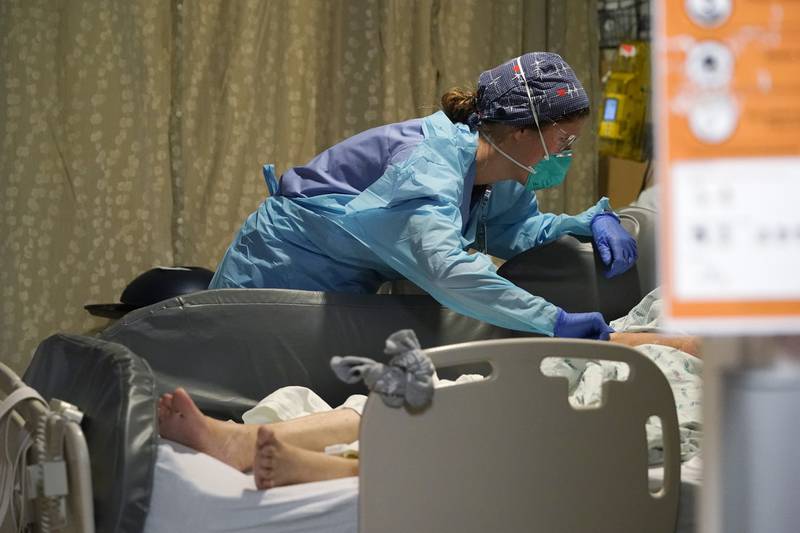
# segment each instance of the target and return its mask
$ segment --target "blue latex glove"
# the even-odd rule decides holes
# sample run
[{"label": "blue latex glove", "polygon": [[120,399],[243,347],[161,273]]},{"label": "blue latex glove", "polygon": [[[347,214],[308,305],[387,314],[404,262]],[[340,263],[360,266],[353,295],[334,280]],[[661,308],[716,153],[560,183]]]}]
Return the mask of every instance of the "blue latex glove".
[{"label": "blue latex glove", "polygon": [[555,337],[583,338],[601,340],[609,340],[610,334],[615,331],[605,321],[601,313],[597,312],[581,313],[567,313],[560,308],[553,333]]},{"label": "blue latex glove", "polygon": [[638,256],[636,241],[621,225],[617,217],[611,213],[600,213],[593,218],[590,224],[595,244],[602,262],[606,265],[605,278],[611,278],[623,273],[633,266]]}]

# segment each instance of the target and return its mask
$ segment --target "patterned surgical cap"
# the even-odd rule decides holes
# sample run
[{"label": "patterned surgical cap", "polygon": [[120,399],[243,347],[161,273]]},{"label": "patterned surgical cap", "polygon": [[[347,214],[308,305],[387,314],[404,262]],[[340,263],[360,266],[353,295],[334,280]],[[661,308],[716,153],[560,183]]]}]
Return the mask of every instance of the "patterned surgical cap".
[{"label": "patterned surgical cap", "polygon": [[469,120],[469,125],[473,128],[485,122],[497,122],[515,126],[536,125],[529,104],[528,94],[524,86],[524,80],[527,81],[540,123],[556,122],[564,116],[589,107],[588,95],[572,69],[558,54],[546,52],[534,52],[525,54],[519,58],[524,72],[524,78],[515,58],[483,73],[479,77],[477,93],[477,113],[473,113]]}]

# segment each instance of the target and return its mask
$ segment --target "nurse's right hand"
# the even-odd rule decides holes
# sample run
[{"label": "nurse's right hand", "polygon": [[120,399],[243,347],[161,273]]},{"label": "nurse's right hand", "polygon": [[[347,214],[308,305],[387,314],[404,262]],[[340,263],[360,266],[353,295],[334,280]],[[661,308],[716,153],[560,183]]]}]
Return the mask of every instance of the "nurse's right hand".
[{"label": "nurse's right hand", "polygon": [[605,278],[612,278],[629,270],[635,263],[638,257],[637,242],[622,226],[617,215],[610,213],[600,213],[593,218],[590,224],[594,242],[601,260],[606,267]]},{"label": "nurse's right hand", "polygon": [[610,333],[614,333],[614,329],[607,325],[601,313],[597,312],[581,313],[568,313],[560,308],[554,329],[554,337],[580,338],[602,340],[609,340]]}]

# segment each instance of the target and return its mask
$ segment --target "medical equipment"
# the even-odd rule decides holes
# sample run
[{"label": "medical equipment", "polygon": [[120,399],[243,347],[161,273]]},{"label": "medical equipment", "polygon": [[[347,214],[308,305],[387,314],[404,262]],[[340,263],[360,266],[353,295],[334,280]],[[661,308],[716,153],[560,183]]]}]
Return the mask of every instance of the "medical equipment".
[{"label": "medical equipment", "polygon": [[[61,398],[78,407],[84,414],[81,426],[91,460],[91,482],[94,510],[94,528],[99,533],[141,533],[149,505],[150,491],[156,454],[157,436],[154,380],[147,362],[131,353],[126,347],[88,337],[64,334],[51,336],[40,344],[23,378],[28,385],[36,390],[46,399]],[[88,464],[88,459],[84,457],[80,462]],[[92,533],[85,527],[82,532]]]},{"label": "medical equipment", "polygon": [[[630,349],[604,343],[542,339],[516,339],[469,343],[428,351],[436,365],[462,367],[488,361],[493,371],[488,380],[435,391],[432,409],[416,414],[397,409],[385,414],[369,400],[362,428],[361,532],[381,531],[405,525],[389,523],[401,509],[414,509],[422,523],[433,524],[419,531],[447,531],[437,526],[444,516],[459,523],[473,517],[473,530],[485,530],[486,524],[531,524],[531,510],[551,509],[537,520],[560,520],[564,528],[554,527],[547,531],[572,530],[575,518],[567,516],[580,493],[580,504],[593,512],[583,516],[597,524],[596,531],[619,531],[617,520],[640,524],[648,514],[647,531],[673,531],[678,497],[678,452],[674,406],[664,377],[649,361]],[[278,503],[288,511],[289,500],[304,501],[301,485],[274,492],[232,491],[225,478],[239,479],[247,476],[230,469],[213,478],[198,471],[185,480],[172,478],[152,439],[156,393],[150,368],[138,355],[118,344],[72,335],[57,335],[45,341],[35,355],[28,377],[38,388],[71,391],[71,399],[92,414],[86,437],[92,451],[98,531],[193,531],[209,526],[197,520],[211,519],[238,526],[236,515],[207,517],[202,508],[190,513],[177,502],[200,498],[195,505],[235,503],[241,513],[246,502],[263,503],[266,508],[247,508],[250,530],[281,531],[292,513],[274,514],[268,508]],[[542,376],[539,362],[544,357],[570,356],[620,360],[631,366],[633,380],[606,384],[605,404],[598,410],[573,411],[566,400],[565,381]],[[660,416],[665,434],[664,484],[660,491],[647,487],[647,452],[643,426],[649,415]],[[317,508],[330,508],[332,520],[352,520],[357,508],[351,481],[336,480],[345,491],[328,494],[330,505],[318,501]],[[493,490],[495,504],[504,496],[502,504],[458,507],[458,491],[473,491],[473,499]],[[398,509],[389,509],[380,494],[396,481],[404,486],[407,500],[395,499]],[[440,492],[430,478],[440,477],[439,485],[455,474],[462,481]],[[434,449],[429,459],[409,461],[402,454]],[[210,486],[180,494],[179,488],[190,488],[194,475]],[[403,468],[405,474],[386,484],[386,468]],[[208,358],[189,353],[184,359],[196,364],[211,363]],[[84,374],[88,379],[80,388],[81,380],[62,371],[67,368]],[[425,490],[406,491],[411,479],[418,479]],[[405,507],[421,497],[429,500],[424,507]],[[559,457],[547,451],[563,447],[570,451]],[[516,469],[517,474],[503,481],[498,477]],[[458,439],[456,449],[441,433]],[[612,442],[620,443],[615,453],[605,448]],[[104,414],[90,404],[104,403]],[[218,489],[234,496],[213,496]],[[596,443],[603,443],[603,453],[597,453]],[[548,407],[555,409],[549,417],[544,414]],[[311,494],[321,486],[310,484]],[[392,435],[393,445],[383,442]],[[114,445],[97,448],[105,441]],[[620,513],[601,513],[611,508]],[[407,425],[412,432],[399,431]]]},{"label": "medical equipment", "polygon": [[[601,49],[613,49],[618,47],[621,43],[631,39],[650,40],[650,0],[598,0],[597,4],[598,16],[598,26]],[[698,0],[707,4],[707,0]]]},{"label": "medical equipment", "polygon": [[607,76],[603,94],[603,104],[599,132],[599,151],[603,155],[642,161],[644,154],[645,125],[650,87],[649,45],[642,41],[634,41],[620,44],[615,62]]},{"label": "medical equipment", "polygon": [[[360,448],[359,524],[363,531],[461,531],[465,532],[534,530],[551,532],[606,531],[674,532],[677,510],[680,467],[676,449],[679,445],[674,400],[661,370],[635,350],[607,343],[553,339],[504,339],[440,347],[425,351],[438,367],[489,362],[493,371],[487,380],[435,390],[432,408],[418,413],[389,408],[372,393],[362,418]],[[575,410],[566,400],[566,380],[544,376],[540,368],[545,357],[591,358],[626,362],[631,368],[632,380],[605,384],[604,404],[599,409]],[[647,489],[647,455],[642,440],[644,422],[651,414],[661,418],[664,431],[664,487],[656,494]]]},{"label": "medical equipment", "polygon": [[26,530],[31,524],[35,524],[37,532],[94,533],[94,523],[91,480],[89,470],[89,455],[79,424],[83,415],[75,406],[53,398],[48,404],[35,390],[27,386],[4,364],[0,363],[0,392],[4,398],[0,403],[0,491],[0,532],[8,533]]}]

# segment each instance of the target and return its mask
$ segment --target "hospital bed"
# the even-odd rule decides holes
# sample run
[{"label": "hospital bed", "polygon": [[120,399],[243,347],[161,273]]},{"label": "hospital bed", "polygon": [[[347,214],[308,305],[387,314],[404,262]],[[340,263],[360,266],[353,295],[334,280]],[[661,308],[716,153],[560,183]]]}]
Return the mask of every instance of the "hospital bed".
[{"label": "hospital bed", "polygon": [[80,424],[81,414],[74,406],[55,400],[48,403],[33,389],[27,386],[5,365],[0,363],[0,447],[3,453],[0,463],[0,533],[22,530],[26,523],[35,523],[39,532],[61,531],[67,533],[94,533],[94,518],[89,454]]},{"label": "hospital bed", "polygon": [[[243,499],[252,502],[259,530],[269,531],[263,521],[280,495],[295,495],[281,500],[292,512],[280,507],[277,516],[291,516],[311,498],[327,512],[313,514],[308,530],[335,531],[331,524],[340,523],[342,531],[354,531],[358,483],[350,480],[251,494],[252,478],[235,472],[217,472],[213,479],[233,478],[235,498],[227,499],[191,477],[199,471],[216,472],[204,456],[159,443],[155,426],[155,398],[179,385],[185,387],[207,415],[236,420],[266,394],[284,385],[306,385],[334,405],[360,390],[337,381],[326,364],[331,355],[360,355],[374,358],[388,335],[401,327],[415,329],[423,347],[457,345],[463,357],[443,355],[442,378],[466,372],[493,373],[485,385],[438,392],[429,415],[418,417],[401,411],[382,413],[371,399],[364,420],[363,446],[370,442],[372,420],[408,415],[409,421],[456,420],[458,415],[436,407],[452,394],[482,394],[516,374],[539,379],[535,365],[522,369],[511,366],[516,355],[512,352],[506,367],[501,353],[476,357],[464,343],[517,338],[516,342],[535,342],[519,333],[499,328],[453,313],[426,296],[333,294],[268,289],[208,291],[170,299],[130,313],[96,338],[60,334],[41,343],[24,379],[46,397],[66,399],[86,412],[83,426],[92,460],[96,529],[100,531],[143,531],[149,514],[148,531],[178,531],[173,514],[187,506],[215,510],[226,501],[241,511]],[[552,301],[571,311],[570,305],[588,305],[582,298],[598,298],[598,291],[586,291],[587,284],[620,283],[612,294],[641,298],[640,276],[635,270],[616,280],[598,280],[590,248],[568,237],[553,245],[578,246],[587,266]],[[503,440],[516,443],[525,431],[505,427],[487,442],[468,435],[473,457],[492,457],[491,449],[502,450],[502,458],[517,457],[498,445]],[[652,499],[669,510],[660,516],[673,517],[656,525],[673,532],[678,478],[673,461],[664,473],[665,495]],[[361,477],[364,488],[387,482],[378,469],[396,459],[365,454]],[[559,392],[557,398],[525,399],[525,405],[566,405],[564,385],[542,389]],[[545,265],[541,249],[508,263]],[[394,453],[410,452],[417,446],[378,445],[368,446]],[[614,425],[606,427],[608,439],[628,418],[624,412],[613,415]],[[203,503],[174,501],[203,493],[210,499]],[[613,476],[603,487],[601,500],[614,494]],[[542,341],[554,356],[565,341]],[[582,448],[588,461],[599,459],[593,448]],[[647,483],[647,468],[639,468],[638,480]],[[368,532],[375,518],[362,516]],[[208,521],[226,515],[221,510],[206,517]],[[586,421],[586,413],[577,413],[572,422]],[[193,522],[185,515],[180,521],[186,528]],[[643,445],[643,422],[636,420]],[[661,415],[668,423],[674,412]],[[423,473],[437,472],[428,464]],[[561,481],[556,486],[575,489]],[[515,280],[519,285],[536,279]],[[557,443],[564,434],[554,433]],[[362,501],[362,512],[370,505]],[[440,452],[438,461],[448,458]],[[659,476],[657,468],[649,477]]]},{"label": "hospital bed", "polygon": [[[543,339],[499,339],[458,344],[427,350],[438,368],[489,363],[488,380],[436,390],[431,408],[418,412],[389,409],[377,398],[369,398],[361,426],[361,477],[257,492],[251,478],[210,458],[157,440],[155,376],[147,363],[126,346],[104,340],[73,335],[56,335],[41,344],[24,379],[43,394],[67,399],[85,412],[84,429],[92,461],[96,531],[150,532],[219,530],[258,531],[407,531],[410,523],[418,531],[676,531],[679,473],[677,423],[669,385],[655,365],[634,350],[605,343]],[[566,381],[541,375],[542,358],[567,356],[616,360],[630,364],[632,378],[623,383],[606,383],[604,406],[595,410],[575,410],[568,404]],[[660,416],[666,439],[662,489],[654,493],[649,490],[644,423],[650,415]]]}]

